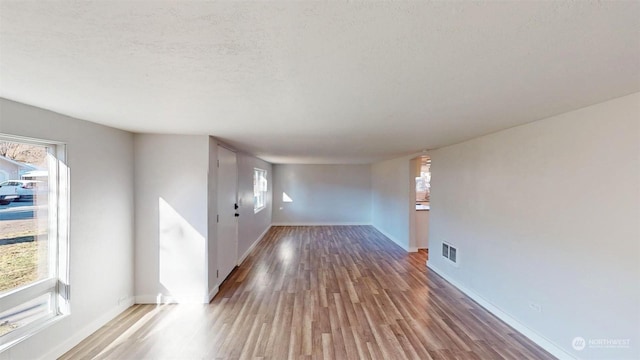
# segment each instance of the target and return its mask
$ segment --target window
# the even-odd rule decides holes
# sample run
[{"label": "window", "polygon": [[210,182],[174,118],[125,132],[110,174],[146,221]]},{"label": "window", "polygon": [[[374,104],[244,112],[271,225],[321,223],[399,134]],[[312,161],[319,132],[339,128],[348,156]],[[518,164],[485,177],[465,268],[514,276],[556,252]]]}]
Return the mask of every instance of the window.
[{"label": "window", "polygon": [[266,205],[267,189],[267,171],[259,168],[254,168],[254,183],[253,181],[254,189],[254,212],[256,213],[263,209]]},{"label": "window", "polygon": [[0,170],[7,179],[0,183],[0,352],[29,336],[65,315],[69,312],[68,254],[68,195],[68,172],[64,163],[65,145],[29,139],[18,138],[0,134]]}]

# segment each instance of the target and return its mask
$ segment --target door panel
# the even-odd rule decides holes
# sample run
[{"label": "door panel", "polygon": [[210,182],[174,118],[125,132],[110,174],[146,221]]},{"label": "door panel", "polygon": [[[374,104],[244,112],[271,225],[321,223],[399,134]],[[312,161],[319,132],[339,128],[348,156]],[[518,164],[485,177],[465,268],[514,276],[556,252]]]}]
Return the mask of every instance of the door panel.
[{"label": "door panel", "polygon": [[218,208],[218,253],[217,257],[218,263],[218,283],[222,282],[234,268],[238,260],[237,247],[238,242],[237,227],[237,219],[235,206],[237,202],[237,161],[235,153],[223,147],[218,146],[218,185],[217,192],[218,198],[217,202]]}]

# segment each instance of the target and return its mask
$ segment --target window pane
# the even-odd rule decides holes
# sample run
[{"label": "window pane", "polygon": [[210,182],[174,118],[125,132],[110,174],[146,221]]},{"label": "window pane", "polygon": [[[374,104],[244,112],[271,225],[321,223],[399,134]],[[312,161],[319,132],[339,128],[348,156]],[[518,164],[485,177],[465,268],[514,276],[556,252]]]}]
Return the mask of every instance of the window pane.
[{"label": "window pane", "polygon": [[254,185],[254,211],[258,211],[266,206],[267,180],[267,174],[266,170],[254,168],[253,187]]},{"label": "window pane", "polygon": [[47,148],[42,146],[3,141],[0,144],[0,180],[4,180],[0,187],[0,294],[19,288],[34,282],[51,276],[50,265],[50,247],[48,243],[48,232],[49,222],[48,213],[49,191]]}]

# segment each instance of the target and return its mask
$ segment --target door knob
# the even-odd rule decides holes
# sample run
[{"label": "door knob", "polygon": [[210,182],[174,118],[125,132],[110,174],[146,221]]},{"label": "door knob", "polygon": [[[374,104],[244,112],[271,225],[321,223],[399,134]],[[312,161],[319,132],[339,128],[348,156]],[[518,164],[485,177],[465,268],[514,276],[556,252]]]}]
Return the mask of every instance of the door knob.
[{"label": "door knob", "polygon": [[239,213],[235,213],[234,215],[235,217],[239,217]]}]

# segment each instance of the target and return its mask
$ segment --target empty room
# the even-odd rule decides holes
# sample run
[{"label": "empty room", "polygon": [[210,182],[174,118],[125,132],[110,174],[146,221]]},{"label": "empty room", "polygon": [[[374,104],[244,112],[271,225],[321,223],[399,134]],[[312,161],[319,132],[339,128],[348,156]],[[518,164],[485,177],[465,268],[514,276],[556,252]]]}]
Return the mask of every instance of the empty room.
[{"label": "empty room", "polygon": [[0,1],[0,360],[73,359],[418,359],[437,360],[640,359],[640,1],[70,1]]}]

